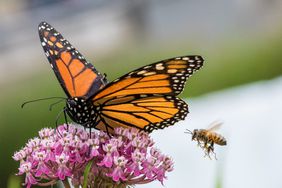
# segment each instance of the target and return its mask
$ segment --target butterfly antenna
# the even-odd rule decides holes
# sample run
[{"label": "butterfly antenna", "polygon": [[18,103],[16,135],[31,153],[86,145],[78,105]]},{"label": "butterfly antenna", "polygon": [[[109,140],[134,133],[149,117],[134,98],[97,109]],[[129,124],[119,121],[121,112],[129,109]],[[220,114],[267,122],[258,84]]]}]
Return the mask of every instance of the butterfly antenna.
[{"label": "butterfly antenna", "polygon": [[22,109],[26,104],[27,104],[39,101],[47,100],[52,99],[62,99],[66,100],[68,98],[60,97],[48,97],[46,98],[41,98],[29,101],[24,102],[21,106]]},{"label": "butterfly antenna", "polygon": [[55,105],[60,103],[66,99],[60,99],[60,100],[54,103],[49,106],[49,111],[52,111],[53,106],[55,106]]}]

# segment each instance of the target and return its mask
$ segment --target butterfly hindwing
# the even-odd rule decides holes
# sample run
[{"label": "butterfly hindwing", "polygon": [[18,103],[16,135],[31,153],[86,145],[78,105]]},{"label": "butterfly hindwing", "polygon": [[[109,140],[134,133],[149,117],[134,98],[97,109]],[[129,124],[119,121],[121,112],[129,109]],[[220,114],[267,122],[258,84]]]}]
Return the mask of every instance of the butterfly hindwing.
[{"label": "butterfly hindwing", "polygon": [[86,61],[86,59],[58,32],[50,25],[44,21],[39,24],[39,35],[41,42],[42,46],[49,61],[62,87],[69,98],[78,97],[85,97],[86,99],[93,95],[100,89],[105,86],[107,82],[106,78],[102,75],[95,69],[93,65]]},{"label": "butterfly hindwing", "polygon": [[171,125],[180,120],[184,119],[188,113],[188,107],[186,103],[180,99],[174,96],[158,96],[152,95],[148,96],[140,95],[133,95],[131,96],[126,96],[117,98],[113,98],[105,102],[105,103],[100,110],[98,124],[95,128],[106,130],[106,126],[110,132],[117,127],[133,127],[150,132],[157,129],[162,129]]}]

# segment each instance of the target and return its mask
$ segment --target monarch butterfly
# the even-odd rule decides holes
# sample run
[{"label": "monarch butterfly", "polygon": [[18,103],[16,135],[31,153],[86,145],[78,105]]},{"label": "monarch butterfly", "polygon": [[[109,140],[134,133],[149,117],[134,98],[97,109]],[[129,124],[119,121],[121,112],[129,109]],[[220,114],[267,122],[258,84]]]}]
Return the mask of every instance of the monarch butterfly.
[{"label": "monarch butterfly", "polygon": [[135,127],[141,130],[148,132],[158,129],[162,129],[184,119],[188,113],[188,106],[184,101],[176,97],[183,89],[187,78],[202,67],[204,59],[200,56],[185,56],[173,58],[161,61],[142,67],[127,74],[109,83],[105,77],[99,72],[58,32],[52,26],[45,22],[39,23],[39,34],[42,46],[54,72],[58,80],[65,92],[68,98],[64,110],[74,122],[78,123],[87,128],[94,128],[106,131],[110,134],[115,127]]}]

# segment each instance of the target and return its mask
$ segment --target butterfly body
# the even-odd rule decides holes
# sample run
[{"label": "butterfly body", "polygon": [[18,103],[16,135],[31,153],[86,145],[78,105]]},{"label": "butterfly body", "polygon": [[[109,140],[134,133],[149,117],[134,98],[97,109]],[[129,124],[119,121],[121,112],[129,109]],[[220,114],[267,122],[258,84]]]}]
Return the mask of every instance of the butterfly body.
[{"label": "butterfly body", "polygon": [[134,127],[149,132],[158,129],[162,129],[174,124],[178,121],[184,119],[188,113],[188,105],[182,100],[176,96],[182,92],[186,81],[193,73],[201,68],[203,64],[203,58],[200,56],[185,56],[173,58],[153,63],[130,72],[112,82],[108,82],[104,75],[97,70],[58,32],[52,26],[45,22],[39,23],[39,34],[42,46],[54,72],[66,94],[68,98],[66,104],[65,111],[72,120],[88,128],[94,128],[111,132],[117,127]]},{"label": "butterfly body", "polygon": [[94,127],[93,123],[97,118],[97,111],[96,109],[97,107],[91,104],[90,101],[88,101],[82,98],[80,98],[74,97],[76,98],[67,99],[66,106],[66,112],[73,121],[77,123],[81,124],[85,127],[90,128],[90,127]]}]

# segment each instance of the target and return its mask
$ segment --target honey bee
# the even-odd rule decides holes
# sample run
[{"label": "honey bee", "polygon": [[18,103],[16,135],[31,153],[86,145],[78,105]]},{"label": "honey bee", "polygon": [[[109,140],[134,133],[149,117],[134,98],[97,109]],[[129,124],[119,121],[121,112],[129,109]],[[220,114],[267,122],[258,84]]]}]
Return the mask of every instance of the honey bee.
[{"label": "honey bee", "polygon": [[200,146],[205,152],[205,156],[208,156],[211,160],[210,153],[212,152],[217,160],[216,155],[214,151],[214,144],[221,145],[221,146],[226,145],[227,145],[227,142],[225,138],[221,135],[215,132],[217,130],[221,127],[222,123],[220,122],[214,122],[212,123],[211,123],[208,129],[194,129],[193,132],[187,129],[185,133],[188,133],[192,135],[192,141],[194,140],[198,142],[198,146]]}]

